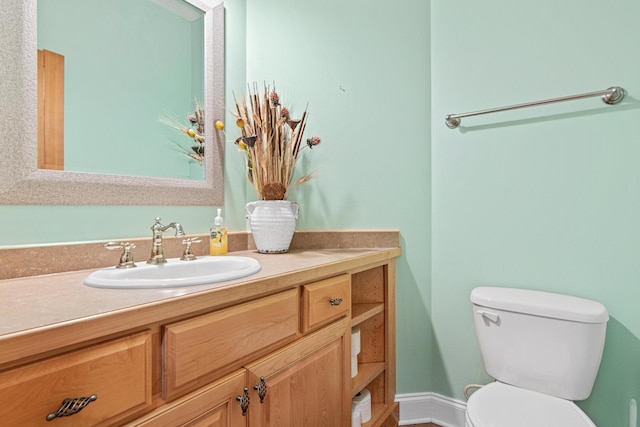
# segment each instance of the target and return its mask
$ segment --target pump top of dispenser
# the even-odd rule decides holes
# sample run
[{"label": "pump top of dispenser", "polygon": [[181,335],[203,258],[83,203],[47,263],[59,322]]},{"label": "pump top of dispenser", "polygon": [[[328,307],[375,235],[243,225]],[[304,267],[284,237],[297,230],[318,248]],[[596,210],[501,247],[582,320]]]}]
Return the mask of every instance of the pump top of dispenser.
[{"label": "pump top of dispenser", "polygon": [[214,225],[220,227],[218,226],[223,226],[224,222],[223,218],[221,215],[221,208],[218,208],[217,211],[217,215],[214,220]]}]

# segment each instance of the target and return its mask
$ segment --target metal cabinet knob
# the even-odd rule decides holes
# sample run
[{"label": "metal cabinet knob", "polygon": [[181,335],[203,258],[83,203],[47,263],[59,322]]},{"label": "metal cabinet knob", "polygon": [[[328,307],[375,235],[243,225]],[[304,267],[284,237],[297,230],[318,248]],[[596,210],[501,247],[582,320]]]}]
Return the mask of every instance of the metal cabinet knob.
[{"label": "metal cabinet knob", "polygon": [[236,398],[242,410],[242,416],[246,416],[247,411],[250,403],[250,398],[248,392],[248,388],[245,387],[242,395],[238,395]]},{"label": "metal cabinet knob", "polygon": [[253,387],[257,392],[260,399],[260,403],[264,403],[264,399],[265,397],[267,392],[267,388],[264,377],[260,377],[260,382]]}]

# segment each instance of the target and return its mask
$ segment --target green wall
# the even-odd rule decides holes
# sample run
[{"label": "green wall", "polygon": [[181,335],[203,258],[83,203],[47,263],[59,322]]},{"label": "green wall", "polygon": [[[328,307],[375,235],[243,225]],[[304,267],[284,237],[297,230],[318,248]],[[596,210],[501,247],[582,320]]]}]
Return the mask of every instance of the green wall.
[{"label": "green wall", "polygon": [[[469,292],[477,285],[515,286],[570,294],[599,300],[611,311],[603,363],[591,398],[580,404],[599,426],[628,426],[629,399],[640,397],[640,312],[636,307],[640,297],[640,147],[638,143],[640,54],[635,27],[640,18],[640,3],[628,0],[559,2],[548,0],[533,2],[453,0],[432,2],[432,161],[433,232],[432,317],[435,333],[433,383],[435,392],[461,398],[464,384],[488,380],[482,368],[473,331]],[[596,98],[463,119],[461,130],[450,130],[442,123],[445,115],[605,89],[616,84],[630,93],[622,105],[607,106]]]},{"label": "green wall", "polygon": [[[283,99],[290,102],[294,116],[309,104],[308,135],[320,135],[324,141],[306,159],[319,175],[290,196],[302,204],[299,229],[400,228],[404,253],[398,262],[398,393],[432,391],[461,400],[464,384],[488,381],[478,354],[468,298],[470,290],[477,285],[517,286],[571,294],[601,300],[611,313],[604,359],[592,397],[581,405],[599,426],[627,426],[628,401],[640,395],[640,317],[635,303],[640,300],[640,169],[636,165],[640,152],[637,136],[640,63],[634,27],[640,16],[640,5],[630,1],[511,2],[503,0],[489,2],[404,0],[394,3],[358,0],[226,0],[226,105],[231,106],[232,92],[243,95],[246,82],[275,82]],[[146,236],[154,216],[181,221],[188,232],[204,232],[215,214],[214,207],[0,207],[0,244],[11,245]],[[603,89],[613,85],[622,86],[630,93],[623,104],[611,107],[593,99],[465,119],[459,131],[444,126],[444,115]],[[231,143],[227,143],[225,179],[225,217],[232,230],[245,229],[243,205],[255,197],[245,181],[241,159]],[[233,138],[233,121],[227,116],[229,139]]]},{"label": "green wall", "polygon": [[[291,100],[291,112],[294,117],[300,116],[308,102],[307,136],[319,135],[323,143],[304,154],[310,170],[317,170],[317,177],[294,190],[290,197],[302,204],[299,228],[336,229],[396,228],[401,230],[404,255],[398,262],[398,365],[398,392],[430,391],[430,338],[429,309],[431,305],[430,276],[430,133],[429,4],[422,0],[405,0],[390,7],[388,2],[364,0],[247,0],[247,80],[251,82],[275,84],[284,102]],[[241,166],[238,159],[227,163],[228,170]]]}]

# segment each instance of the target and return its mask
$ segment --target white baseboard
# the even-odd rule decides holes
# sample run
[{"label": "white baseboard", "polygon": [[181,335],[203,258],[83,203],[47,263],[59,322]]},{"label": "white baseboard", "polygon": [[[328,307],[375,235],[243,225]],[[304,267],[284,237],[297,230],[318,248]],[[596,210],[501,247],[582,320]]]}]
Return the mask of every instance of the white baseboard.
[{"label": "white baseboard", "polygon": [[399,426],[432,422],[443,427],[465,427],[465,419],[466,403],[431,392],[423,393],[412,393],[396,395],[395,401],[399,403],[400,411]]}]

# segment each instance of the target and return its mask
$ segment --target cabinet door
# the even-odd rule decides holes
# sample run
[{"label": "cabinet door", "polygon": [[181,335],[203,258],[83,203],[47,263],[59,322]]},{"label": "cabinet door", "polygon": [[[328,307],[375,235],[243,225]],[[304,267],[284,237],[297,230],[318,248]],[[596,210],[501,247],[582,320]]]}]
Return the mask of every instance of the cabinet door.
[{"label": "cabinet door", "polygon": [[[248,366],[248,386],[250,390],[251,402],[248,412],[250,427],[347,427],[350,421],[350,406],[346,405],[350,400],[347,370],[350,366],[345,353],[346,348],[345,343],[349,324],[348,320],[342,320],[302,339]],[[267,391],[261,404],[258,393],[262,378]]]},{"label": "cabinet door", "polygon": [[245,384],[245,370],[240,370],[212,384],[160,408],[143,418],[131,423],[126,427],[165,427],[169,426],[198,427],[245,427],[246,417],[242,417],[242,410],[237,400],[237,396],[242,394]]}]

